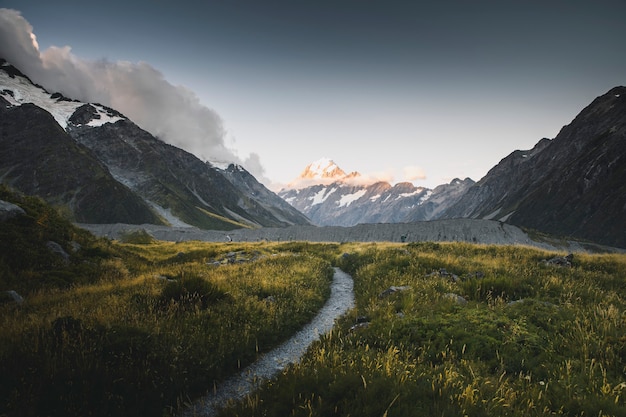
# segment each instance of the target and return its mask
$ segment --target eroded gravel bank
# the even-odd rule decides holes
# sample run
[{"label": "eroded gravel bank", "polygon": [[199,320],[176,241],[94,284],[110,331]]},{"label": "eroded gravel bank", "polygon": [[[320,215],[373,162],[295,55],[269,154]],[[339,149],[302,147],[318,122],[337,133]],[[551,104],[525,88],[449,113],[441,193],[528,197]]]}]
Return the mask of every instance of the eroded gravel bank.
[{"label": "eroded gravel bank", "polygon": [[448,241],[461,241],[488,244],[515,244],[547,247],[533,240],[518,227],[497,221],[478,219],[452,219],[410,223],[368,224],[362,224],[350,227],[328,226],[324,227],[310,226],[294,226],[283,228],[240,229],[228,231],[203,230],[191,227],[172,227],[149,225],[104,224],[99,225],[89,224],[78,225],[97,235],[117,239],[125,232],[136,230],[145,230],[157,239],[168,241],[180,241],[193,240],[219,242],[238,241],[293,241],[291,240],[318,242],[367,242],[382,241],[401,242],[403,238],[406,242],[429,241],[441,242]]},{"label": "eroded gravel bank", "polygon": [[542,249],[553,251],[613,253],[626,253],[626,249],[608,247],[601,245],[579,242],[574,240],[554,238],[544,238],[539,241],[535,240],[517,226],[492,220],[478,219],[448,219],[409,223],[361,224],[351,227],[329,226],[322,227],[312,226],[295,226],[280,228],[239,229],[228,231],[204,230],[193,227],[174,227],[150,225],[106,224],[77,224],[98,236],[119,239],[123,234],[131,231],[144,230],[158,240],[178,242],[193,240],[214,242],[295,241],[324,242],[399,242],[403,241],[408,242],[466,242],[484,244],[533,246]]}]

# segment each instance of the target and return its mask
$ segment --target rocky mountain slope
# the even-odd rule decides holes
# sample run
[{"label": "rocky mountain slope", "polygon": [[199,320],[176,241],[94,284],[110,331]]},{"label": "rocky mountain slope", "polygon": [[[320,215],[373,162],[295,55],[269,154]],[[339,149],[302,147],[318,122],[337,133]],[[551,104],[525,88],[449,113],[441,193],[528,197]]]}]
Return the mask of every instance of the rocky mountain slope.
[{"label": "rocky mountain slope", "polygon": [[17,69],[0,59],[0,181],[26,193],[38,195],[57,206],[65,209],[74,220],[87,223],[114,223],[191,225],[206,229],[226,229],[265,226],[281,227],[294,224],[309,224],[308,219],[261,185],[241,167],[223,170],[200,160],[193,155],[159,140],[113,109],[94,103],[82,103],[64,98],[59,94],[50,94],[41,87],[35,85]]},{"label": "rocky mountain slope", "polygon": [[459,198],[474,182],[470,179],[461,180],[455,179],[449,184],[444,184],[432,190],[405,182],[392,185],[386,182],[366,183],[358,172],[347,174],[330,159],[324,158],[309,164],[297,179],[278,193],[283,199],[309,217],[314,224],[322,226],[351,226],[361,223],[394,223],[412,221],[431,220]]},{"label": "rocky mountain slope", "polygon": [[[142,199],[114,179],[105,167],[87,150],[78,144],[67,134],[50,113],[31,103],[26,103],[20,106],[13,106],[0,95],[0,181],[27,194],[40,196],[72,216],[76,221],[111,223],[133,219],[135,223],[147,223],[164,224]],[[7,94],[5,85],[3,95]]]},{"label": "rocky mountain slope", "polygon": [[565,126],[553,140],[543,139],[530,151],[515,151],[505,158],[477,183],[453,206],[444,213],[445,218],[464,217],[494,219],[556,235],[572,237],[620,247],[626,247],[626,87],[616,87],[596,99],[582,111],[569,125]]}]

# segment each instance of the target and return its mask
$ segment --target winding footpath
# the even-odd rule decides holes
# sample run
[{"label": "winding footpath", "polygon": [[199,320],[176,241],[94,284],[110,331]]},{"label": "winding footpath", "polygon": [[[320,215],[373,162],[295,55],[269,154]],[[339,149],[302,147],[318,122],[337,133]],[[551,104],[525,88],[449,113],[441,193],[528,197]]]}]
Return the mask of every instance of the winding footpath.
[{"label": "winding footpath", "polygon": [[195,402],[180,415],[185,417],[200,416],[213,416],[231,400],[239,400],[261,386],[262,382],[275,376],[287,366],[300,360],[311,344],[333,328],[335,320],[344,314],[354,306],[353,282],[352,277],[338,268],[334,268],[335,272],[331,286],[331,294],[327,302],[310,323],[306,325],[287,341],[273,350],[261,356],[259,360],[247,367],[238,374],[228,379],[215,388],[213,392]]}]

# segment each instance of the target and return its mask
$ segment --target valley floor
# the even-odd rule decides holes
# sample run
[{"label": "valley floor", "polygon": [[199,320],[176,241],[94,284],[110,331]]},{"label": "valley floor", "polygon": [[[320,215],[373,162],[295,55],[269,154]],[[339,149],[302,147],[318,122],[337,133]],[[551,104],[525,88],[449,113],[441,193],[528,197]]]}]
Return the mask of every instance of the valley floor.
[{"label": "valley floor", "polygon": [[97,236],[120,240],[126,234],[138,231],[145,231],[157,240],[178,242],[183,241],[232,242],[280,241],[341,242],[464,242],[484,244],[533,246],[541,249],[574,252],[625,252],[621,249],[591,245],[569,240],[534,238],[516,226],[492,220],[476,219],[451,219],[409,223],[361,224],[351,227],[329,226],[320,227],[314,226],[295,226],[280,228],[239,229],[228,231],[204,230],[192,227],[172,227],[152,225],[104,224],[78,224],[82,228],[88,230]]}]

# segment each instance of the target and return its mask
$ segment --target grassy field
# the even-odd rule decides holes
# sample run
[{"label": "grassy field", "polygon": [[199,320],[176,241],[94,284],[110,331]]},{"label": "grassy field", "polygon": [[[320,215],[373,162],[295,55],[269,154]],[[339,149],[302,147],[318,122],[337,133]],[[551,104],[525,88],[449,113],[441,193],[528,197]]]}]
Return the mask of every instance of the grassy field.
[{"label": "grassy field", "polygon": [[[4,296],[0,303],[0,416],[159,416],[171,414],[181,404],[211,389],[214,383],[237,371],[289,337],[312,318],[328,297],[333,273],[329,260],[333,245],[310,247],[306,244],[228,244],[155,242],[147,236],[139,234],[126,235],[123,243],[100,240],[71,226],[41,201],[0,190],[0,198],[14,202],[26,209],[26,215],[0,223],[0,290]],[[7,290],[15,290],[26,299],[20,306],[5,296]],[[64,257],[49,250],[48,243],[53,240],[66,252]]]},{"label": "grassy field", "polygon": [[[71,286],[66,289],[33,291],[20,308],[8,303],[0,307],[0,364],[2,371],[0,415],[144,415],[159,416],[191,397],[204,393],[214,383],[255,360],[257,356],[280,343],[311,319],[327,298],[332,272],[328,262],[318,257],[293,252],[278,245],[228,245],[155,243],[147,246],[120,244],[118,250],[127,256],[101,261],[103,273],[98,282]],[[207,265],[209,261],[227,259],[224,265]],[[225,256],[234,249],[238,252],[233,256]]]},{"label": "grassy field", "polygon": [[[144,233],[127,234],[120,243],[99,239],[73,227],[38,200],[14,195],[0,188],[0,198],[21,204],[27,214],[0,224],[0,291],[17,290],[26,300],[21,306],[3,297],[0,307],[0,416],[160,416],[174,414],[180,405],[212,388],[214,383],[232,374],[283,341],[312,318],[327,299],[334,265],[353,275],[357,307],[339,322],[335,330],[313,346],[300,364],[292,367],[242,402],[223,411],[222,416],[626,416],[626,255],[575,255],[571,266],[563,267],[542,262],[557,255],[523,247],[425,243],[398,244],[245,243],[156,242]],[[51,239],[66,251],[66,257],[49,251]]]},{"label": "grassy field", "polygon": [[[357,308],[341,322],[336,330],[314,346],[300,365],[291,368],[244,402],[223,412],[224,416],[540,416],[554,415],[577,416],[626,416],[626,257],[622,255],[575,255],[572,267],[551,266],[541,261],[556,255],[527,248],[450,244],[418,243],[405,245],[377,244],[344,246],[338,265],[354,276]],[[392,286],[406,288],[386,296],[381,294]]]}]

